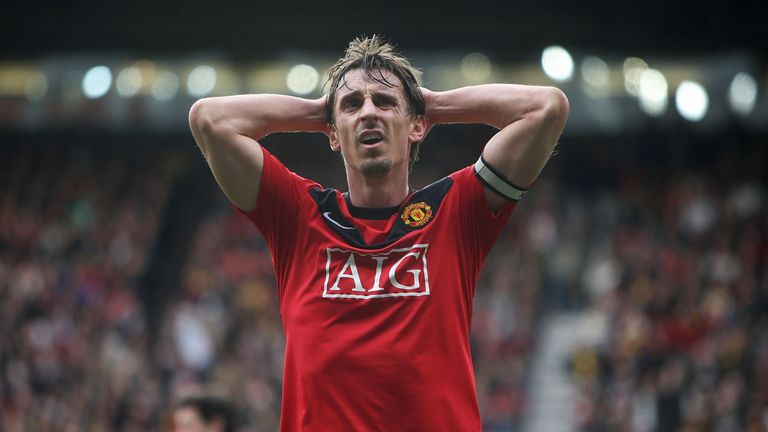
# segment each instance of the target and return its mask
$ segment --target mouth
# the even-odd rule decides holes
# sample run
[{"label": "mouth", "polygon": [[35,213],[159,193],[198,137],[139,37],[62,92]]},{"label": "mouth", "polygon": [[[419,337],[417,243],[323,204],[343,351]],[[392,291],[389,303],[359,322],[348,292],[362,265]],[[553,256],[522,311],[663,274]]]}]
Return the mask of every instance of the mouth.
[{"label": "mouth", "polygon": [[374,145],[382,141],[384,137],[382,132],[375,130],[370,130],[362,132],[358,137],[358,140],[361,144],[366,145]]}]

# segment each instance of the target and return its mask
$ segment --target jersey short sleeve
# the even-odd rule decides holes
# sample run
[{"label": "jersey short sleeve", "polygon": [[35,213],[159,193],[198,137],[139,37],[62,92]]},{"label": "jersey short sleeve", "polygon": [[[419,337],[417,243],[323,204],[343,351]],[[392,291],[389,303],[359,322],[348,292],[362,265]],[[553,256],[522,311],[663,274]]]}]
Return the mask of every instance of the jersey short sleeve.
[{"label": "jersey short sleeve", "polygon": [[460,170],[451,175],[459,191],[460,213],[462,222],[461,226],[462,234],[466,241],[474,250],[477,257],[483,259],[493,246],[501,231],[516,207],[516,201],[507,201],[496,213],[490,210],[485,193],[485,187],[476,176],[472,165]]},{"label": "jersey short sleeve", "polygon": [[301,223],[300,218],[300,191],[312,183],[287,169],[274,155],[262,147],[263,155],[263,166],[256,206],[253,210],[246,212],[235,207],[237,211],[251,220],[263,236],[273,255],[273,259],[280,261],[289,250],[282,250],[293,243],[293,237],[297,234],[296,226]]}]

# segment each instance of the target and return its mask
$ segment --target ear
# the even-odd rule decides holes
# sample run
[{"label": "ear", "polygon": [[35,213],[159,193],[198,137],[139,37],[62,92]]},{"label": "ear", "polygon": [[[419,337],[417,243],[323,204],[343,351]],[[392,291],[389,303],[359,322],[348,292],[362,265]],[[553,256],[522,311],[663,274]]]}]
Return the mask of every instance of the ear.
[{"label": "ear", "polygon": [[410,142],[421,142],[426,137],[427,131],[427,123],[425,118],[422,114],[421,116],[416,116],[411,122],[411,131],[409,137]]},{"label": "ear", "polygon": [[340,151],[340,144],[338,139],[338,135],[334,126],[331,126],[328,134],[330,147],[332,151],[336,152]]}]

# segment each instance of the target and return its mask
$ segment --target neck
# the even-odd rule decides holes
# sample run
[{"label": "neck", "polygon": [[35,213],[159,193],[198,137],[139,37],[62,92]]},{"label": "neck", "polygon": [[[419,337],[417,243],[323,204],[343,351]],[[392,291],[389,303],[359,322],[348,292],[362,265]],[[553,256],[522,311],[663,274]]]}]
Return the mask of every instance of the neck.
[{"label": "neck", "polygon": [[392,207],[400,205],[406,198],[409,190],[408,183],[408,175],[407,166],[404,170],[393,167],[389,172],[381,176],[371,177],[367,177],[357,171],[353,171],[347,168],[347,175],[350,201],[354,206],[368,208],[377,208]]}]

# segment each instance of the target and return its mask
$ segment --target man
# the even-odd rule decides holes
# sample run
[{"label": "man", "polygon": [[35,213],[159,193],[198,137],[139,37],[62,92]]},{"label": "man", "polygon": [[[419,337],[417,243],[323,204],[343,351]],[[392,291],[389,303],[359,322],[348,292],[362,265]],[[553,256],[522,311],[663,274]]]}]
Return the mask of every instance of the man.
[{"label": "man", "polygon": [[235,432],[235,416],[233,408],[223,400],[207,397],[191,397],[183,400],[175,409],[172,416],[173,432]]},{"label": "man", "polygon": [[[259,228],[272,252],[286,343],[281,424],[282,431],[481,431],[468,337],[475,284],[484,259],[516,204],[545,165],[563,128],[569,107],[564,94],[555,88],[494,84],[437,92],[419,88],[409,62],[378,37],[355,39],[329,74],[329,95],[315,101],[280,95],[244,95],[200,100],[191,108],[189,124],[224,194]],[[417,192],[409,189],[409,173],[421,142],[435,123],[487,123],[500,129],[486,145],[478,162]],[[292,131],[324,132],[329,136],[330,148],[343,156],[349,189],[347,193],[324,188],[289,171],[256,141],[267,134]]]}]

